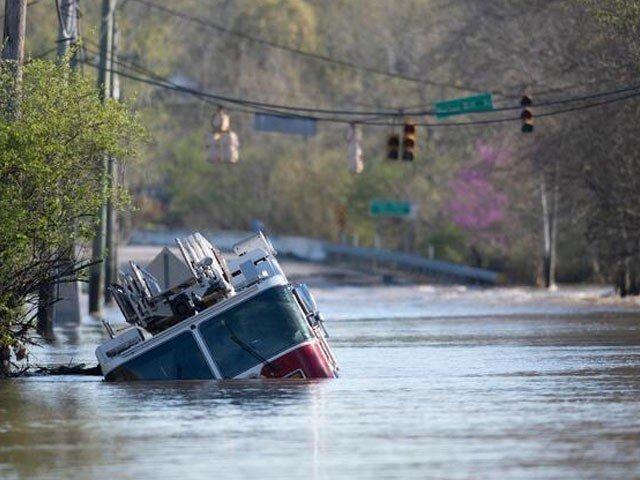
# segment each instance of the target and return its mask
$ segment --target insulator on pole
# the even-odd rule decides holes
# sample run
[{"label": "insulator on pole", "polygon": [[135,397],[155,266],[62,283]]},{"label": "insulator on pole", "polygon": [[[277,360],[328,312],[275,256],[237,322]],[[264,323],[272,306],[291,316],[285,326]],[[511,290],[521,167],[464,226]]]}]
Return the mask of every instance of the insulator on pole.
[{"label": "insulator on pole", "polygon": [[348,150],[348,162],[349,170],[354,173],[360,173],[364,170],[364,165],[362,149],[362,139],[363,139],[361,126],[359,124],[351,123],[347,132]]}]

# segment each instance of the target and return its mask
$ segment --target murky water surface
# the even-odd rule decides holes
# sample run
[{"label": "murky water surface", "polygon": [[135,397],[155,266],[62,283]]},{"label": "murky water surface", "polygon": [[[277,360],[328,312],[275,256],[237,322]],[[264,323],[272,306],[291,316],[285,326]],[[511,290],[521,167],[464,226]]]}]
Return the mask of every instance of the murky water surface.
[{"label": "murky water surface", "polygon": [[[640,479],[640,316],[632,311],[581,300],[581,293],[547,295],[520,289],[485,291],[423,287],[324,288],[315,290],[321,308],[327,313],[333,346],[343,369],[340,380],[308,382],[269,381],[108,384],[95,378],[63,377],[33,378],[0,383],[0,478],[92,479],[261,478],[283,479],[388,478],[504,479],[533,478],[575,479]],[[93,361],[93,349],[103,337],[96,322],[87,318],[81,328],[59,327],[58,342],[39,354],[40,363]]]}]

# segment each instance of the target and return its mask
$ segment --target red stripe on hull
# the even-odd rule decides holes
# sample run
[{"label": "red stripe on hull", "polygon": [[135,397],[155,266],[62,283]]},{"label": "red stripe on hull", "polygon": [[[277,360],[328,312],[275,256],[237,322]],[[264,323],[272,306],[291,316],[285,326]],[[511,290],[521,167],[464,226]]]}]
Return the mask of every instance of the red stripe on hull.
[{"label": "red stripe on hull", "polygon": [[305,378],[336,378],[330,363],[319,345],[315,342],[303,345],[271,361],[261,369],[261,375],[270,378],[280,378],[290,375],[299,370],[304,373]]}]

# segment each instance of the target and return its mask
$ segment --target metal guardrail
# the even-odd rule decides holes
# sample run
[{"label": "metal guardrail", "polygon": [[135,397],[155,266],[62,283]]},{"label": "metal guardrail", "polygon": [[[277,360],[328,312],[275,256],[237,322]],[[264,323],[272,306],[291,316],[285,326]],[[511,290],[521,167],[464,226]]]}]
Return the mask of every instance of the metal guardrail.
[{"label": "metal guardrail", "polygon": [[[437,260],[431,260],[418,255],[379,249],[336,244],[303,237],[281,236],[270,237],[278,253],[314,262],[321,262],[326,260],[327,256],[340,256],[344,258],[376,262],[381,265],[385,264],[400,269],[410,270],[424,274],[444,277],[468,283],[494,284],[498,282],[499,274],[489,270]],[[174,231],[149,231],[140,230],[134,231],[130,239],[130,244],[157,245],[173,245],[175,237],[184,236],[190,232]],[[251,232],[233,231],[211,231],[202,233],[219,248],[223,250],[230,250],[233,244],[251,234]]]},{"label": "metal guardrail", "polygon": [[[269,238],[279,254],[288,255],[305,260],[317,262],[325,261],[327,255],[324,245],[324,241],[302,237],[290,236],[270,236]],[[133,245],[146,245],[175,246],[175,237],[184,238],[192,233],[187,230],[162,231],[146,230],[134,230],[129,239],[129,243]],[[202,231],[201,233],[218,248],[224,251],[231,251],[234,244],[254,234],[254,232],[246,231]]]},{"label": "metal guardrail", "polygon": [[325,243],[324,247],[327,254],[377,262],[381,264],[389,264],[401,268],[411,269],[425,274],[441,276],[470,282],[486,284],[495,284],[498,280],[500,274],[489,270],[441,261],[427,259],[418,255],[379,249]]}]

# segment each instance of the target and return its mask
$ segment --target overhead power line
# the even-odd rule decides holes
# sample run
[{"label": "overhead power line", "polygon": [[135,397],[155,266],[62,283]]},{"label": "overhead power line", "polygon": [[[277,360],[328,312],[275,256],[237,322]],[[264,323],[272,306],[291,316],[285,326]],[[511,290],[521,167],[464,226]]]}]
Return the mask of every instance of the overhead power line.
[{"label": "overhead power line", "polygon": [[[640,97],[640,88],[638,91],[622,96],[578,106],[555,110],[548,112],[538,113],[534,116],[537,118],[550,117],[567,113],[585,110],[618,102]],[[468,126],[495,124],[521,121],[521,116],[515,116],[496,119],[476,120],[457,122],[441,122],[437,123],[419,122],[412,122],[416,126],[439,127],[445,127]],[[383,122],[363,122],[368,125],[385,126],[390,124]]]},{"label": "overhead power line", "polygon": [[[339,101],[351,105],[367,108],[378,108],[376,111],[385,110],[391,112],[406,111],[421,108],[425,108],[425,104],[421,103],[407,106],[393,106],[378,104],[380,105],[374,105],[370,103],[362,103],[358,101],[350,100],[337,100],[337,96],[333,95],[335,101]],[[125,64],[124,66],[138,72],[147,74],[152,77],[158,77],[158,74],[141,64],[128,59],[129,60],[117,62],[118,63]],[[84,39],[83,42],[85,50],[97,55],[98,51],[86,47],[89,45],[94,48],[99,48],[99,45],[89,39]],[[159,77],[165,80],[167,78]]]},{"label": "overhead power line", "polygon": [[[334,58],[326,55],[297,48],[226,27],[218,24],[159,4],[149,0],[131,0],[165,13],[199,25],[205,28],[232,35],[247,41],[264,45],[323,62],[387,77],[420,84],[448,88],[460,91],[478,93],[487,91],[474,86],[463,85],[440,82],[409,75],[392,72],[374,67],[361,65],[347,60]],[[505,95],[499,91],[490,92],[497,95]]]},{"label": "overhead power line", "polygon": [[[195,89],[188,89],[195,95],[205,95],[212,100],[244,105],[262,109],[267,109],[275,113],[286,114],[293,112],[299,116],[309,116],[306,114],[315,114],[341,116],[370,116],[391,118],[428,116],[437,115],[438,111],[433,109],[425,110],[400,110],[393,112],[381,110],[350,110],[315,108],[276,104],[211,93]],[[534,104],[537,108],[561,105],[614,96],[640,90],[640,84],[627,86],[616,89],[590,94],[540,102]],[[166,78],[141,65],[130,62],[118,61],[120,65],[131,70],[135,70],[154,79],[182,90],[186,88],[171,82]],[[470,112],[474,114],[486,114],[520,110],[521,105],[498,108],[483,112]],[[355,119],[343,119],[352,123]]]},{"label": "overhead power line", "polygon": [[[206,28],[241,38],[247,41],[257,43],[324,62],[331,63],[345,67],[387,77],[425,85],[437,86],[470,93],[483,93],[487,92],[502,97],[506,100],[519,98],[519,95],[507,94],[504,89],[513,91],[513,87],[504,87],[500,89],[489,90],[476,86],[454,83],[440,82],[363,65],[347,60],[332,57],[315,52],[311,52],[263,38],[244,32],[232,29],[208,20],[203,19],[165,6],[150,0],[124,0],[122,6],[129,1],[134,1],[173,16],[178,17]],[[577,83],[560,87],[543,86],[543,89],[536,89],[537,96],[567,91],[584,85],[584,83]],[[634,67],[633,63],[627,65],[627,67]]]},{"label": "overhead power line", "polygon": [[[295,117],[304,118],[309,118],[309,116],[295,113],[287,113],[265,106],[255,105],[252,103],[233,97],[228,97],[182,86],[140,65],[118,59],[111,59],[118,65],[138,73],[145,75],[151,79],[151,80],[127,73],[121,70],[109,70],[122,76],[138,82],[145,83],[158,87],[194,96],[201,100],[214,105],[220,105],[224,104],[225,108],[229,110],[252,114],[258,112]],[[85,47],[85,51],[94,54],[94,60],[98,57],[98,53]],[[252,109],[238,107],[238,105],[252,105]],[[93,67],[97,68],[96,64],[86,61],[84,63]]]},{"label": "overhead power line", "polygon": [[[244,99],[226,96],[169,83],[167,79],[158,79],[146,78],[118,69],[111,69],[111,71],[129,79],[161,88],[195,96],[201,98],[205,98],[220,102],[243,106],[246,113],[262,113],[266,112],[288,116],[299,117],[333,123],[360,123],[373,126],[394,126],[392,122],[368,118],[350,118],[304,115],[288,113],[269,108],[269,105],[274,106],[274,104],[264,104],[256,106],[253,102]],[[536,114],[536,118],[548,117],[566,113],[578,111],[639,97],[640,93],[640,86],[633,89],[620,89],[607,93],[610,95],[614,94],[618,95],[622,92],[631,92],[624,95],[578,106]],[[494,119],[486,119],[457,122],[415,122],[416,125],[434,127],[451,127],[496,124],[521,120],[519,116]],[[604,96],[606,92],[585,96],[592,99]],[[91,66],[98,68],[91,62],[86,63]]]}]

